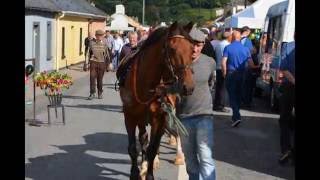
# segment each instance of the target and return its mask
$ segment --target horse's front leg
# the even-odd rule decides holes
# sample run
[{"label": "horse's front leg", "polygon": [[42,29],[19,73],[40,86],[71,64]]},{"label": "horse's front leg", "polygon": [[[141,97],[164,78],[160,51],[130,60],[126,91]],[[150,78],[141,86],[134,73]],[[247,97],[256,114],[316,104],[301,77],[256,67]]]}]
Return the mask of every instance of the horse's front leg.
[{"label": "horse's front leg", "polygon": [[139,128],[139,140],[141,147],[142,157],[142,161],[140,175],[142,178],[143,180],[145,176],[146,175],[148,166],[146,154],[148,145],[148,132],[146,130],[146,126],[144,122],[145,121],[141,121],[138,126]]},{"label": "horse's front leg", "polygon": [[130,176],[130,180],[139,180],[140,174],[138,166],[137,157],[138,159],[138,152],[136,148],[136,138],[135,133],[136,125],[132,120],[134,119],[131,119],[125,118],[125,122],[126,128],[128,135],[128,140],[129,144],[128,149],[128,153],[131,159],[131,167]]},{"label": "horse's front leg", "polygon": [[150,143],[147,150],[148,168],[148,170],[146,180],[154,180],[153,171],[154,160],[156,155],[157,155],[160,144],[161,138],[164,133],[164,126],[165,116],[161,114],[155,114],[157,115],[153,116],[151,126],[151,130]]}]

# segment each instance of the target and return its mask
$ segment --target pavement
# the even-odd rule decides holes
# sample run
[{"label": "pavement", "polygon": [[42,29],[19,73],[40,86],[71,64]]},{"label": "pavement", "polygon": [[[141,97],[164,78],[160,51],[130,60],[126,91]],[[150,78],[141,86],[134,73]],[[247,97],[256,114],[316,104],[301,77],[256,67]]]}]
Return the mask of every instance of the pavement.
[{"label": "pavement", "polygon": [[[39,127],[25,125],[25,179],[32,180],[122,180],[129,179],[130,167],[130,159],[127,153],[127,137],[125,129],[121,103],[119,93],[114,90],[115,75],[112,71],[105,74],[104,83],[104,99],[86,100],[89,90],[89,72],[82,72],[80,64],[64,70],[74,78],[74,85],[64,94],[63,103],[66,108],[66,125],[62,124],[60,108],[58,111],[58,119],[51,113],[52,126],[47,125],[48,117],[46,107],[48,100],[40,90],[37,95],[37,117],[43,124]],[[241,110],[243,121],[238,128],[230,128],[230,120],[231,113],[215,113],[214,130],[214,155],[218,180],[275,180],[286,179],[291,180],[295,179],[293,166],[279,166],[277,160],[279,153],[279,135],[278,120],[279,116],[270,112],[262,99],[255,99],[253,110]],[[155,171],[156,180],[184,180],[188,179],[184,166],[175,166],[173,162],[175,153],[175,148],[167,144],[168,139],[163,136],[160,149],[160,169]],[[26,118],[32,117],[32,106],[26,104]],[[26,99],[30,96],[30,92],[26,92]]]}]

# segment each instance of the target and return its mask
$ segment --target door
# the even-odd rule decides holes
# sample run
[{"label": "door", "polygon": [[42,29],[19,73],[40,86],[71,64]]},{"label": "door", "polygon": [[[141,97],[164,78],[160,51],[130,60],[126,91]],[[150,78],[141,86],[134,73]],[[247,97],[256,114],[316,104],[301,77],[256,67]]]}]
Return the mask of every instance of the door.
[{"label": "door", "polygon": [[33,37],[32,43],[33,41],[32,46],[32,55],[34,59],[35,57],[35,63],[34,68],[35,72],[39,72],[40,70],[40,23],[38,22],[34,22],[33,25],[33,35],[32,39]]}]

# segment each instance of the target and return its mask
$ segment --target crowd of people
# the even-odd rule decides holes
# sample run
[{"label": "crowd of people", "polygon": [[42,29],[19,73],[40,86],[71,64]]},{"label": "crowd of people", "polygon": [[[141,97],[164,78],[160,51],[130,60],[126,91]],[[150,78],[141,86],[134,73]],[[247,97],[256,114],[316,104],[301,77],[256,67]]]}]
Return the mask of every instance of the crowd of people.
[{"label": "crowd of people", "polygon": [[[193,49],[193,63],[194,79],[196,87],[192,95],[183,97],[180,103],[177,107],[177,114],[183,124],[189,132],[189,137],[182,137],[182,146],[185,156],[187,171],[190,179],[215,179],[215,167],[212,155],[213,133],[213,111],[230,112],[226,107],[226,93],[228,94],[229,104],[232,110],[231,127],[237,127],[242,121],[240,111],[240,107],[251,108],[256,79],[260,74],[262,65],[258,60],[260,40],[251,40],[249,37],[251,31],[249,27],[227,29],[222,31],[215,26],[207,28],[193,28],[190,33],[194,42]],[[85,40],[86,50],[86,59],[90,61],[90,93],[89,100],[95,96],[96,79],[98,88],[98,97],[102,99],[102,80],[103,74],[106,69],[116,71],[121,60],[137,48],[138,44],[148,37],[148,31],[129,32],[123,35],[116,32],[112,33],[109,31],[104,32],[100,30],[96,32],[96,39],[92,34]],[[289,158],[294,157],[294,147],[291,143],[289,131],[292,123],[290,114],[294,106],[294,86],[295,82],[294,73],[295,68],[294,63],[294,42],[283,48],[281,69],[284,73],[285,80],[283,86],[283,91],[280,101],[280,134],[281,156],[279,159],[280,164],[286,162]],[[213,95],[211,90],[214,85],[215,91]],[[88,61],[85,62],[84,69],[86,70]],[[263,40],[265,36],[262,34],[261,39]],[[107,64],[112,64],[111,68]],[[93,54],[95,58],[91,58]]]}]

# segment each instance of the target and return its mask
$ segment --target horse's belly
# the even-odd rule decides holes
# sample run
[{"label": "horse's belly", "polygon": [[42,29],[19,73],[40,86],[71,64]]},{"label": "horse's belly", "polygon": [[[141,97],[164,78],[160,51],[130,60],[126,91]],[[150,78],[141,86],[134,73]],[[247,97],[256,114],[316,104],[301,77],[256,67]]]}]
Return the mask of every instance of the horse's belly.
[{"label": "horse's belly", "polygon": [[120,88],[120,94],[121,100],[124,106],[129,106],[129,107],[133,105],[134,104],[133,101],[133,96],[131,91],[127,89],[124,88]]}]

